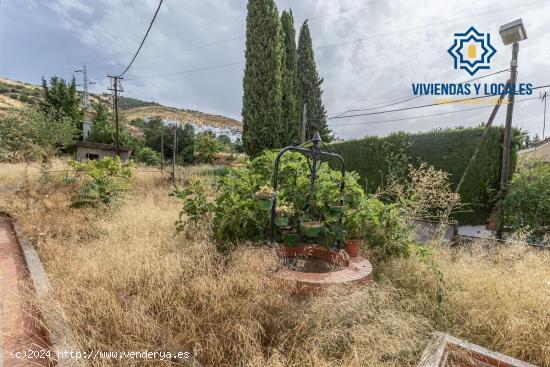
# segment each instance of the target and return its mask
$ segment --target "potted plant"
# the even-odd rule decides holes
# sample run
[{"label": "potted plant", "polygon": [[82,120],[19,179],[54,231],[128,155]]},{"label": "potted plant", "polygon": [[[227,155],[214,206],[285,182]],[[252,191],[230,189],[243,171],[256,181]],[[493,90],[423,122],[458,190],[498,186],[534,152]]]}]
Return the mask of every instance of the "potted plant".
[{"label": "potted plant", "polygon": [[277,207],[276,206],[275,213],[276,215],[275,220],[275,224],[280,227],[288,226],[289,218],[291,216],[295,213],[291,204],[286,205],[284,204]]},{"label": "potted plant", "polygon": [[307,217],[306,219],[302,221],[300,226],[303,233],[308,237],[314,238],[318,236],[324,228],[324,224],[322,222],[311,220]]},{"label": "potted plant", "polygon": [[275,196],[275,192],[271,187],[267,186],[261,186],[257,192],[255,194],[256,201],[257,199],[261,210],[270,210],[272,206],[273,199]]},{"label": "potted plant", "polygon": [[338,216],[342,213],[344,209],[344,205],[340,204],[339,200],[337,203],[335,203],[329,207],[330,213],[333,216]]},{"label": "potted plant", "polygon": [[358,256],[360,249],[362,245],[362,240],[361,231],[363,227],[363,217],[362,212],[358,209],[351,209],[345,212],[343,224],[344,230],[346,234],[346,239],[344,243],[345,252],[346,251],[350,257],[354,257]]},{"label": "potted plant", "polygon": [[289,227],[285,230],[283,232],[283,242],[284,242],[286,246],[293,247],[297,245],[299,241],[299,237],[297,232],[296,229],[293,229]]}]

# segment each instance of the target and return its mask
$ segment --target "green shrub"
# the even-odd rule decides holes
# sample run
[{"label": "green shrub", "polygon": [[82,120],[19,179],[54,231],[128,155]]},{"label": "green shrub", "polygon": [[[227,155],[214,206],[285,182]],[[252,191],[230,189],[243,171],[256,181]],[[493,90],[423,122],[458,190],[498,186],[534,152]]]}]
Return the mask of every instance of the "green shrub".
[{"label": "green shrub", "polygon": [[222,145],[219,140],[217,140],[213,133],[207,131],[197,134],[195,141],[195,152],[199,160],[206,163],[212,163],[222,149]]},{"label": "green shrub", "polygon": [[208,191],[206,185],[199,179],[192,179],[188,187],[183,189],[177,189],[170,195],[174,196],[182,201],[183,206],[180,212],[178,221],[176,223],[176,230],[181,231],[186,230],[186,226],[189,221],[195,222],[203,221],[211,217],[213,208],[213,204],[207,200]]},{"label": "green shrub", "polygon": [[[364,139],[348,141],[331,145],[332,148],[342,155],[345,160],[348,169],[357,171],[361,176],[361,182],[368,192],[373,193],[388,186],[392,181],[405,179],[409,164],[419,166],[423,161],[439,170],[449,173],[451,188],[455,188],[478,143],[484,127],[472,128],[447,129],[415,134],[396,133],[385,137],[369,137]],[[499,187],[500,171],[501,143],[503,131],[502,127],[491,127],[487,134],[476,159],[467,176],[460,192],[462,202],[468,203],[473,207],[492,207],[496,201],[496,193]],[[511,164],[512,172],[515,166],[517,144],[519,140],[519,132],[515,130]]]},{"label": "green shrub", "polygon": [[114,203],[116,199],[120,197],[122,193],[129,189],[133,165],[129,162],[121,162],[119,157],[106,157],[100,160],[92,160],[84,162],[69,161],[69,164],[77,170],[85,173],[87,177],[82,186],[80,186],[77,193],[72,199],[70,206],[74,208],[91,207],[98,207],[104,205],[110,205]]},{"label": "green shrub", "polygon": [[160,166],[161,160],[161,154],[148,147],[142,147],[142,148],[138,150],[136,154],[134,155],[134,159],[138,162],[144,163],[145,164],[149,166]]},{"label": "green shrub", "polygon": [[510,181],[506,195],[502,203],[503,224],[514,230],[524,230],[536,236],[543,234],[543,227],[550,225],[550,164],[538,161],[527,165],[517,172]]}]

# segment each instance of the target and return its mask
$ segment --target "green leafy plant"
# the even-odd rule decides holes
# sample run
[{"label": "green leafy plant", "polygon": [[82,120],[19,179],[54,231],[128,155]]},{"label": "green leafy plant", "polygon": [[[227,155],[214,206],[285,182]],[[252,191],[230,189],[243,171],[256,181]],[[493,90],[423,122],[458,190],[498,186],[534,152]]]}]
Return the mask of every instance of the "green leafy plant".
[{"label": "green leafy plant", "polygon": [[222,149],[222,145],[219,140],[215,137],[213,133],[209,131],[198,133],[195,140],[195,152],[199,160],[206,163],[212,163]]},{"label": "green leafy plant", "polygon": [[275,195],[275,191],[270,187],[266,185],[262,186],[261,186],[257,192],[256,190],[255,197],[258,199],[272,199]]},{"label": "green leafy plant", "polygon": [[275,211],[277,216],[285,217],[289,217],[293,215],[294,213],[294,209],[292,205],[293,204],[282,204],[278,206],[277,207]]},{"label": "green leafy plant", "polygon": [[161,154],[148,147],[144,147],[140,149],[139,149],[135,155],[134,157],[136,161],[143,163],[149,166],[159,166],[161,162]]},{"label": "green leafy plant", "polygon": [[91,207],[98,207],[104,205],[110,205],[126,191],[130,188],[130,179],[132,176],[133,163],[129,162],[123,162],[117,157],[106,157],[100,160],[94,160],[83,162],[69,161],[69,164],[77,170],[86,174],[87,178],[84,182],[78,189],[77,193],[72,199],[70,206],[74,208]]},{"label": "green leafy plant", "polygon": [[192,179],[187,188],[175,190],[171,195],[181,200],[183,204],[182,210],[180,212],[178,221],[176,223],[176,229],[180,231],[184,230],[186,224],[190,221],[197,223],[197,222],[211,218],[214,205],[208,201],[207,196],[208,191],[206,185],[199,179]]},{"label": "green leafy plant", "polygon": [[514,175],[509,183],[506,195],[502,200],[501,206],[502,212],[502,220],[504,225],[515,231],[520,230],[524,230],[536,237],[541,237],[550,224],[550,164],[542,161],[532,161],[527,163],[522,167]]}]

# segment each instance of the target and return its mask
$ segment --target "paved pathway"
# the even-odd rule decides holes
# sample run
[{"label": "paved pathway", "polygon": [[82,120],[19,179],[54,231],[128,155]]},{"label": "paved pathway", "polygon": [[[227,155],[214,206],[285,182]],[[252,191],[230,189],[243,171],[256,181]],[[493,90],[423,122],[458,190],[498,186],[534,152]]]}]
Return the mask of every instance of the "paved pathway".
[{"label": "paved pathway", "polygon": [[[25,285],[28,281],[28,274],[23,256],[14,235],[11,223],[5,218],[0,217],[0,367],[47,366],[52,366],[48,358],[36,358],[44,355],[49,343],[44,330],[34,316],[29,313],[24,299],[28,296]],[[37,354],[35,358],[12,358],[12,352],[24,352],[33,351]]]}]

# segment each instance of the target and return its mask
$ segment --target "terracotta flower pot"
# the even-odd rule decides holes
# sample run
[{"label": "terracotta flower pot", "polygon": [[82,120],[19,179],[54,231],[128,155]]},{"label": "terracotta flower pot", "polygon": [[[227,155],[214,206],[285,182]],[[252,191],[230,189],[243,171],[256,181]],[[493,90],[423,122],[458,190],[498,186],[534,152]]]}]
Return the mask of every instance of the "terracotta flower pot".
[{"label": "terracotta flower pot", "polygon": [[345,250],[348,254],[351,257],[355,257],[359,255],[360,247],[361,249],[362,240],[358,239],[349,239],[345,241],[344,246]]}]

